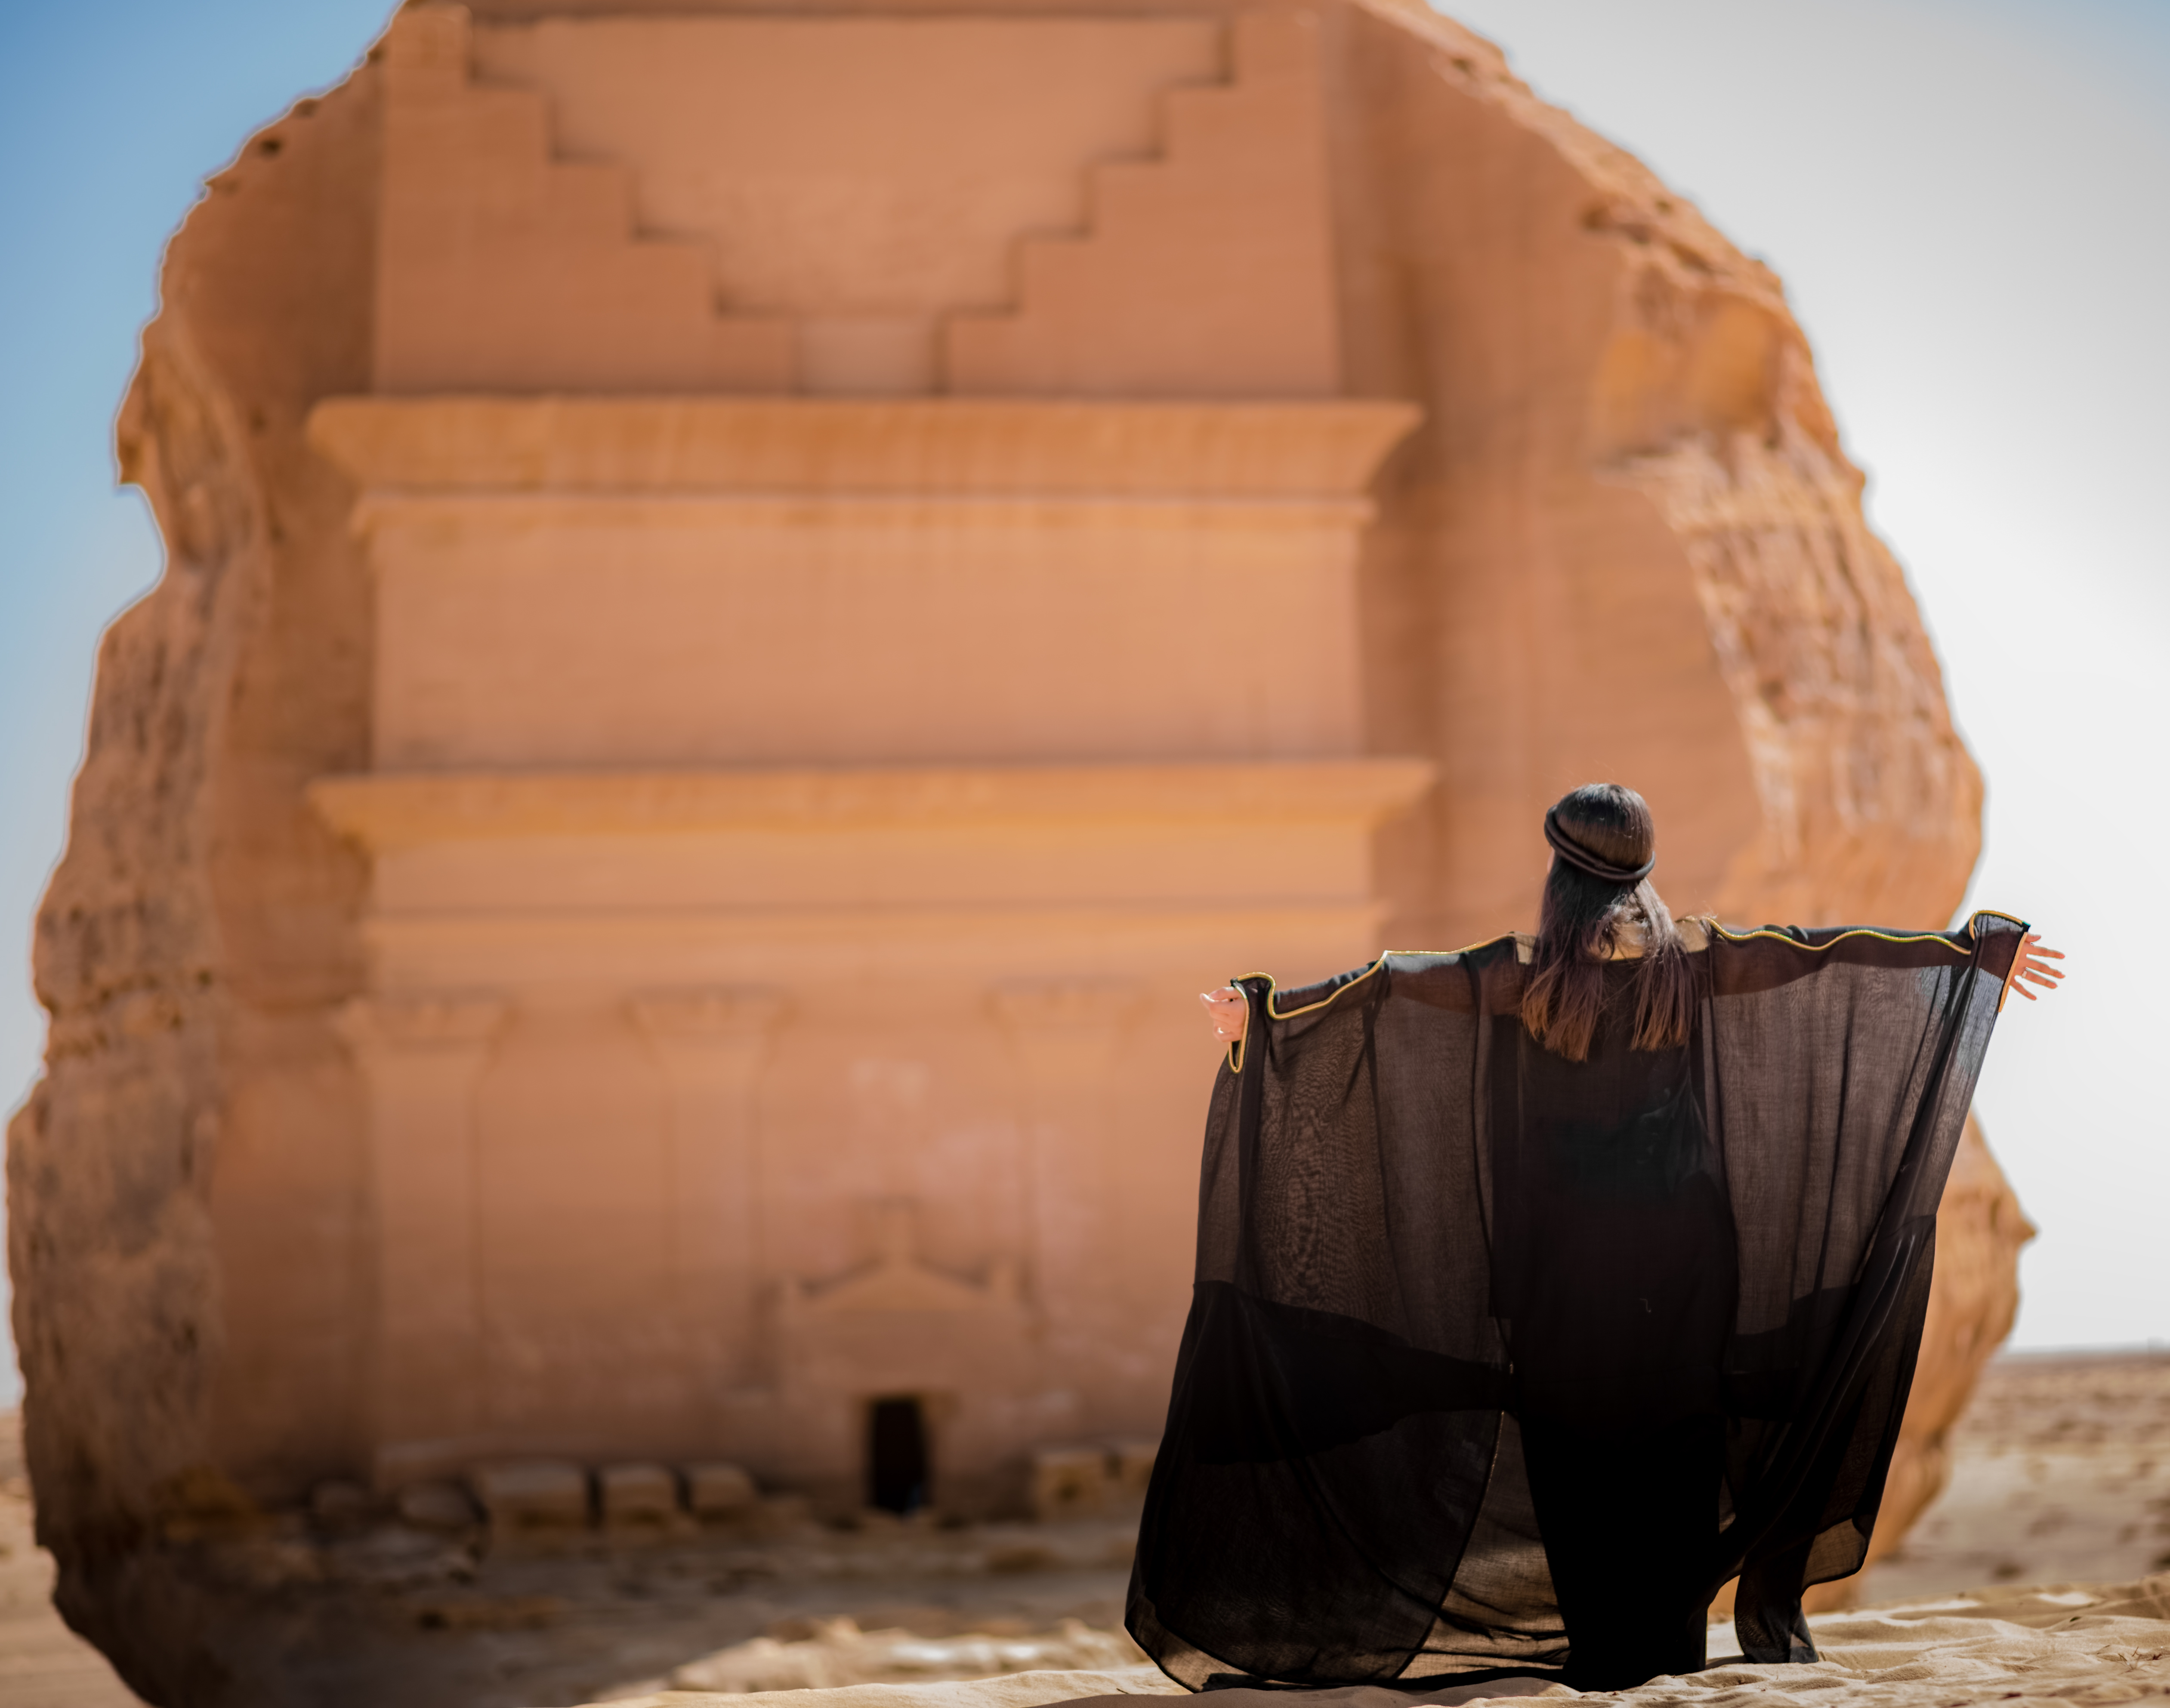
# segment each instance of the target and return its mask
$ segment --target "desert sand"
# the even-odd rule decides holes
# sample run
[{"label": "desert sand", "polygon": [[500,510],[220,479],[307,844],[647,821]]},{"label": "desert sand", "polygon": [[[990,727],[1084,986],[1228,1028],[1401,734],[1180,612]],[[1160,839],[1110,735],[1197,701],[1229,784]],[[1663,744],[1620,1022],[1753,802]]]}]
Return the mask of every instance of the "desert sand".
[{"label": "desert sand", "polygon": [[11,1708],[131,1708],[137,1702],[98,1650],[65,1626],[51,1603],[55,1567],[51,1556],[35,1545],[29,1486],[22,1463],[19,1413],[0,1412],[0,1701]]},{"label": "desert sand", "polygon": [[[414,1532],[363,1533],[323,1556],[375,1577],[372,1618],[313,1634],[329,1664],[393,1673],[434,1659],[428,1680],[405,1670],[401,1703],[481,1708],[630,1698],[692,1707],[713,1695],[774,1692],[796,1685],[792,1708],[1019,1708],[1076,1697],[1171,1689],[1119,1631],[1127,1526],[1109,1520],[935,1530],[903,1524],[615,1545],[510,1558]],[[2133,1581],[2170,1571],[2170,1355],[1999,1358],[1951,1439],[1952,1481],[1905,1542],[1851,1589],[1874,1609],[1820,1614],[1813,1622],[1829,1662],[1809,1670],[1728,1666],[1625,1695],[1632,1703],[1782,1701],[1940,1705],[2042,1697],[2109,1704],[2170,1693],[2170,1580]],[[10,1708],[104,1708],[135,1700],[90,1647],[67,1632],[48,1604],[51,1562],[29,1542],[29,1508],[8,1417],[0,1445],[0,1695]],[[281,1558],[277,1537],[259,1537],[234,1556],[267,1568]],[[1712,1631],[1713,1657],[1730,1652],[1729,1625]],[[939,1676],[978,1673],[994,1680],[937,1685]]]},{"label": "desert sand", "polygon": [[2170,1570],[2170,1353],[2147,1358],[2006,1355],[1992,1363],[1950,1440],[1951,1479],[1944,1493],[1909,1533],[1900,1548],[1866,1572],[1858,1592],[1865,1602],[1933,1597],[1964,1585],[2119,1581]]},{"label": "desert sand", "polygon": [[[1814,1702],[1836,1708],[1943,1708],[1986,1701],[2126,1703],[2170,1697],[2170,1573],[2130,1583],[1964,1597],[1820,1616],[1812,1621],[1824,1659],[1812,1665],[1766,1666],[1723,1662],[1695,1676],[1660,1678],[1634,1690],[1587,1695],[1581,1700],[1650,1708],[1670,1705]],[[1000,1680],[922,1686],[869,1684],[795,1694],[791,1708],[1026,1708],[1056,1702],[1111,1708],[1128,1695],[1181,1693],[1147,1668],[1118,1673],[1029,1673]],[[1372,1687],[1304,1693],[1241,1689],[1214,1693],[1218,1708],[1289,1708],[1293,1700],[1346,1708],[1396,1708],[1408,1703],[1462,1704],[1510,1696],[1578,1695],[1561,1686],[1537,1687],[1467,1686],[1419,1695]],[[673,1690],[635,1699],[646,1708],[695,1708],[720,1701],[748,1705],[765,1699]]]}]

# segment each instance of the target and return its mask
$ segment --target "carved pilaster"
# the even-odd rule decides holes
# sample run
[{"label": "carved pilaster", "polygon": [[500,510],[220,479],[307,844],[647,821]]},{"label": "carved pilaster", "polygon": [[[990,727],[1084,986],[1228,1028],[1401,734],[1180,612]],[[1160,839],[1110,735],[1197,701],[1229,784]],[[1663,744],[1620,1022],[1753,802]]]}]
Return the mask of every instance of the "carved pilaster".
[{"label": "carved pilaster", "polygon": [[367,1086],[377,1289],[372,1378],[378,1481],[386,1485],[454,1468],[470,1451],[485,1428],[474,1102],[477,1086],[507,1011],[494,995],[463,993],[430,996],[365,997],[347,1004],[337,1025],[363,1070]]},{"label": "carved pilaster", "polygon": [[1023,1064],[1029,1091],[1022,1171],[1029,1217],[1029,1254],[1034,1288],[1058,1342],[1106,1279],[1094,1272],[1105,1256],[1102,1245],[1109,1189],[1105,1156],[1110,1085],[1125,1028],[1139,1006],[1141,994],[1130,985],[1098,980],[1004,985],[993,992],[992,1005]]},{"label": "carved pilaster", "polygon": [[681,1342],[712,1380],[726,1384],[743,1375],[754,1346],[756,1290],[761,1273],[756,1092],[773,1031],[785,1006],[780,994],[770,990],[715,988],[647,992],[632,1000],[629,1011],[656,1054],[669,1086],[671,1117],[669,1206],[670,1270]]}]

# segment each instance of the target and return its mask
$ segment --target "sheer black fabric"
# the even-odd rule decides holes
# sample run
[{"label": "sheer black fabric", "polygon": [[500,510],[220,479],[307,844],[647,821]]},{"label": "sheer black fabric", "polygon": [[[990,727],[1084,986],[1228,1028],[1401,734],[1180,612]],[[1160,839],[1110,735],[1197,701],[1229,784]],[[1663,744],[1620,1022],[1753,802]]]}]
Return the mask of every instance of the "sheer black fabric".
[{"label": "sheer black fabric", "polygon": [[1249,979],[1250,1031],[1214,1088],[1203,1156],[1195,1290],[1136,1555],[1127,1625],[1177,1681],[1349,1684],[1537,1671],[1581,1688],[1616,1688],[1702,1665],[1705,1609],[1718,1587],[1740,1575],[1735,1628],[1753,1659],[1812,1658],[1799,1599],[1804,1587],[1859,1568],[1916,1364],[1939,1199],[2023,926],[1984,914],[1961,933],[1908,935],[1841,930],[1718,932],[1697,953],[1697,1021],[1684,1049],[1632,1051],[1633,962],[1609,967],[1606,1014],[1588,1060],[1573,1064],[1534,1044],[1517,1018],[1524,972],[1513,937],[1452,955],[1390,955],[1362,971],[1296,992]]}]

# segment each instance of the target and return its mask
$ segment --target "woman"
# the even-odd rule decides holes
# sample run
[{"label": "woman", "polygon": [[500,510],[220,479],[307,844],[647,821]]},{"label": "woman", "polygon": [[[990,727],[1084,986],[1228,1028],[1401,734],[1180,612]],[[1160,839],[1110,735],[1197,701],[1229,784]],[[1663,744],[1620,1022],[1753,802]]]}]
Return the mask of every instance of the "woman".
[{"label": "woman", "polygon": [[1574,790],[1546,815],[1553,852],[1537,931],[1448,955],[1398,955],[1300,991],[1255,975],[1202,998],[1230,1054],[1208,1118],[1196,1282],[1130,1586],[1129,1627],[1170,1675],[1195,1688],[1244,1679],[1318,1685],[1536,1673],[1585,1689],[1617,1689],[1702,1666],[1707,1609],[1716,1589],[1737,1575],[1736,1630],[1750,1659],[1812,1659],[1800,1592],[1860,1567],[1911,1380],[1933,1255],[1934,1214],[1994,1019],[2007,990],[2055,988],[2056,956],[2017,922],[1985,913],[1959,933],[1724,929],[1706,920],[1676,925],[1651,884],[1655,830],[1634,791],[1606,784]]}]

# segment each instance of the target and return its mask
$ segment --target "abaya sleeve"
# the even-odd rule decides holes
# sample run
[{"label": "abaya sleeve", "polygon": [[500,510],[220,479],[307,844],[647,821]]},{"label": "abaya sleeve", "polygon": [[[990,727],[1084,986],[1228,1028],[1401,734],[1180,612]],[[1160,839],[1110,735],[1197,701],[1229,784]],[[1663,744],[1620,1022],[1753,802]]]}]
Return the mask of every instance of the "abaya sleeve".
[{"label": "abaya sleeve", "polygon": [[1662,1580],[1697,1621],[1717,1588],[1741,1573],[1744,1639],[1770,1625],[1782,1650],[1802,1588],[1859,1568],[1911,1382],[1927,1293],[1938,1204],[2023,925],[1985,913],[1956,933],[1713,929],[1697,965],[1697,1022],[1684,1049],[1632,1052],[1623,1025],[1634,963],[1607,969],[1609,1022],[1588,1063],[1568,1064],[1531,1041],[1518,1019],[1524,972],[1511,937],[1451,955],[1388,954],[1366,969],[1300,991],[1248,978],[1249,1029],[1216,1079],[1203,1150],[1195,1290],[1130,1585],[1128,1628],[1169,1676],[1195,1689],[1224,1677],[1322,1686],[1504,1670],[1574,1673],[1565,1524],[1542,1515],[1538,1442],[1589,1444],[1588,1464],[1681,1463],[1708,1448],[1709,1485],[1680,1524],[1622,1519],[1597,1540],[1602,1561]]}]

